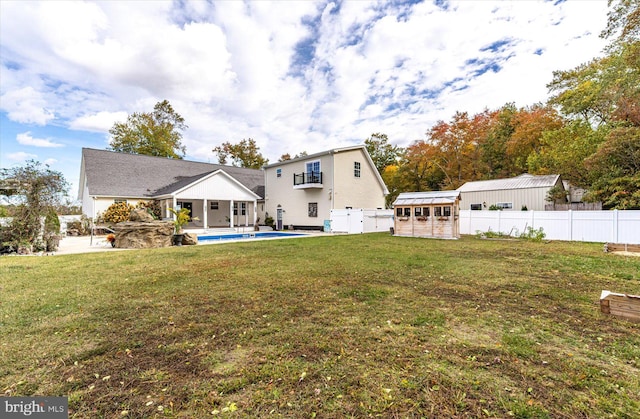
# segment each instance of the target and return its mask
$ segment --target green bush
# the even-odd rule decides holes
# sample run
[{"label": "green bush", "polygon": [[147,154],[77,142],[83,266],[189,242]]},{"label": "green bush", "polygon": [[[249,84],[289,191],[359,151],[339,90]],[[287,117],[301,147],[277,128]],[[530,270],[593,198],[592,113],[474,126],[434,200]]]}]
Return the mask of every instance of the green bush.
[{"label": "green bush", "polygon": [[54,208],[49,208],[46,215],[45,220],[43,236],[43,243],[37,247],[42,247],[42,250],[49,251],[55,251],[57,250],[60,238],[60,223],[59,218]]}]

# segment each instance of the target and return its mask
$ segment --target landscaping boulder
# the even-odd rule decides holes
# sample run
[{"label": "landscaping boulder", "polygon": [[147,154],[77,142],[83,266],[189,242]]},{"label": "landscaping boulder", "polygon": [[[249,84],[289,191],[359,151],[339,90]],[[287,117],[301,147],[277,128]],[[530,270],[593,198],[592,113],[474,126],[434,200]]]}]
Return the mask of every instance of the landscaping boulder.
[{"label": "landscaping boulder", "polygon": [[196,245],[198,241],[198,239],[197,234],[193,233],[184,233],[182,241],[183,246],[184,245]]},{"label": "landscaping boulder", "polygon": [[119,223],[114,226],[115,236],[116,236],[115,245],[116,248],[149,248],[170,247],[174,230],[173,222],[168,221],[159,221],[155,220],[150,222],[134,222],[132,221]]},{"label": "landscaping boulder", "polygon": [[138,208],[131,211],[129,217],[129,221],[142,222],[153,222],[154,220],[153,216],[144,208]]}]

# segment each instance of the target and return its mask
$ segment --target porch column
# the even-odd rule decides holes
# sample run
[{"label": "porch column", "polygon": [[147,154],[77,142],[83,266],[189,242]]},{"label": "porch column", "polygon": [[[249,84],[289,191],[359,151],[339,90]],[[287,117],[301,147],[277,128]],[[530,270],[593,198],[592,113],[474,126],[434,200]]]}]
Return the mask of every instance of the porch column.
[{"label": "porch column", "polygon": [[248,225],[249,217],[248,210],[247,205],[248,207],[248,202],[244,201],[243,203],[245,207],[245,226],[246,228],[249,224]]},{"label": "porch column", "polygon": [[254,199],[253,204],[253,222],[254,228],[257,224],[257,200]]},{"label": "porch column", "polygon": [[207,204],[208,202],[206,198],[204,199],[203,200],[203,224],[204,222],[203,228],[206,230],[208,227],[208,208]]},{"label": "porch column", "polygon": [[[177,199],[174,195],[172,198],[172,209],[174,209],[175,211],[177,204]],[[175,220],[176,220],[176,215],[174,214],[172,214],[172,219]]]},{"label": "porch column", "polygon": [[230,201],[230,208],[229,213],[230,223],[229,227],[232,228],[234,227],[234,214],[233,212],[234,202],[232,198]]}]

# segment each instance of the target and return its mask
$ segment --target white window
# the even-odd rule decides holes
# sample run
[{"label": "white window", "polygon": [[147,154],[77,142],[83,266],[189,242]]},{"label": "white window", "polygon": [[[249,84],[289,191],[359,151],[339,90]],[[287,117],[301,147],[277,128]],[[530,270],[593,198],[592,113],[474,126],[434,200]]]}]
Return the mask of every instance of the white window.
[{"label": "white window", "polygon": [[241,215],[246,215],[246,202],[241,202]]},{"label": "white window", "polygon": [[446,206],[444,207],[443,208],[443,215],[446,217],[451,216],[451,208],[450,206]]},{"label": "white window", "polygon": [[282,170],[281,168],[277,168],[276,171],[276,175],[279,179],[282,175]]},{"label": "white window", "polygon": [[496,203],[496,206],[501,209],[511,209],[513,208],[513,204],[511,203],[502,203],[498,202],[500,203]]},{"label": "white window", "polygon": [[482,204],[470,204],[470,210],[482,210]]},{"label": "white window", "polygon": [[361,177],[361,163],[359,162],[354,162],[354,177],[358,178]]},{"label": "white window", "polygon": [[210,209],[213,210],[217,210],[219,209],[219,205],[218,201],[214,201],[210,202]]},{"label": "white window", "polygon": [[318,159],[317,161],[307,162],[306,165],[306,183],[316,183],[320,182],[320,162]]}]

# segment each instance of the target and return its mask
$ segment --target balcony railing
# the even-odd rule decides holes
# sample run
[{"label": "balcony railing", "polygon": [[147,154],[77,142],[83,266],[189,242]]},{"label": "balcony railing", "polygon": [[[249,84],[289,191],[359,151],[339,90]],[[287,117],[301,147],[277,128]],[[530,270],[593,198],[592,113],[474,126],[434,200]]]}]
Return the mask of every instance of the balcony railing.
[{"label": "balcony railing", "polygon": [[304,188],[306,187],[315,188],[322,187],[323,173],[321,172],[302,172],[304,173],[294,174],[294,187]]}]

